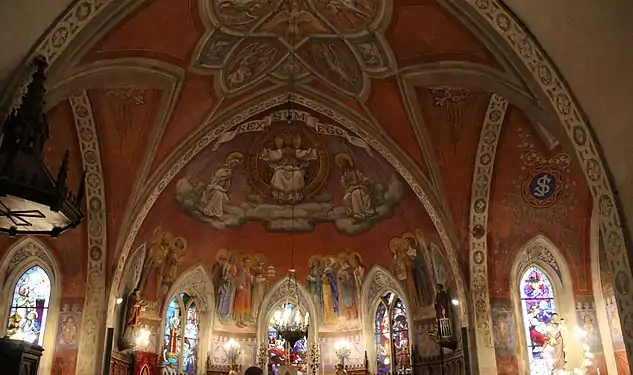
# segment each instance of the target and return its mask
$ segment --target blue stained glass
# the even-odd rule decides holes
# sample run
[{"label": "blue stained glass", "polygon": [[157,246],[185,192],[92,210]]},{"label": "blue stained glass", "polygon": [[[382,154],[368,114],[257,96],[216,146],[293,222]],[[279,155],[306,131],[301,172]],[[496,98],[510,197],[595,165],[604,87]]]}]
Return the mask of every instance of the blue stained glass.
[{"label": "blue stained glass", "polygon": [[390,333],[389,314],[387,313],[387,309],[384,303],[380,303],[379,307],[378,307],[375,320],[376,340],[377,374],[386,374],[390,372],[391,355],[390,354]]},{"label": "blue stained glass", "polygon": [[49,304],[51,285],[49,277],[41,267],[35,266],[26,271],[18,280],[15,287],[7,327],[7,335],[12,339],[21,340],[37,344],[42,346],[43,340],[43,334],[45,327]]},{"label": "blue stained glass", "polygon": [[180,304],[176,298],[173,298],[168,305],[165,317],[165,329],[164,333],[165,337],[164,354],[164,358],[169,366],[173,367],[177,367],[180,353],[181,321]]},{"label": "blue stained glass", "polygon": [[163,354],[164,358],[164,364],[174,369],[180,368],[183,374],[195,374],[197,366],[199,323],[198,318],[197,309],[191,297],[184,293],[180,293],[178,296],[172,299],[167,307],[165,315],[164,346]]},{"label": "blue stained glass", "polygon": [[197,312],[195,305],[192,304],[187,311],[183,345],[183,371],[188,374],[195,374],[196,370],[197,348],[198,328],[199,330]]},{"label": "blue stained glass", "polygon": [[549,360],[547,357],[546,346],[548,326],[557,310],[554,298],[553,289],[550,281],[546,274],[541,271],[538,267],[530,267],[524,274],[520,281],[519,289],[523,314],[529,358],[530,366],[532,374],[544,374],[548,373]]}]

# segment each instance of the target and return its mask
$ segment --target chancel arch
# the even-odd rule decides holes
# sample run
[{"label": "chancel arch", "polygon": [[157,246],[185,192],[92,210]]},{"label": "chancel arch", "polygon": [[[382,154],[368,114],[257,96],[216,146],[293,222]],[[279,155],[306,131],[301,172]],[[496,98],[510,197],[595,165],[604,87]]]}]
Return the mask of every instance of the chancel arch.
[{"label": "chancel arch", "polygon": [[16,339],[20,339],[40,345],[45,349],[42,358],[40,366],[40,373],[50,373],[54,354],[58,328],[58,322],[60,307],[60,277],[58,265],[47,247],[35,238],[29,237],[14,244],[5,255],[0,266],[0,278],[2,285],[0,292],[0,317],[3,323],[0,327],[0,336],[8,336]]},{"label": "chancel arch", "polygon": [[[567,362],[566,368],[582,368],[584,359],[581,343],[573,338],[573,332],[564,332],[565,327],[577,327],[576,304],[569,269],[567,262],[558,249],[542,234],[528,241],[519,252],[512,266],[510,274],[510,298],[513,309],[520,374],[547,374],[554,368]],[[562,344],[552,346],[553,350],[546,349],[545,342],[548,334],[560,329],[561,336],[552,335],[553,339],[557,344],[562,336]]]},{"label": "chancel arch", "polygon": [[[387,134],[370,132],[362,116],[353,116],[353,111],[340,109],[335,103],[306,91],[289,97],[285,90],[278,89],[261,92],[249,102],[228,109],[223,113],[208,117],[200,127],[194,137],[188,140],[185,147],[176,149],[150,181],[146,191],[148,198],[136,211],[134,222],[131,226],[121,253],[122,259],[126,259],[130,249],[153,206],[164,191],[190,162],[206,149],[216,149],[244,134],[257,131],[244,130],[251,126],[285,120],[287,112],[281,108],[291,102],[296,105],[317,113],[326,113],[341,134],[337,136],[352,140],[357,148],[376,158],[382,157],[408,185],[427,212],[438,232],[440,241],[446,250],[446,258],[455,283],[455,291],[461,301],[466,301],[463,278],[449,233],[444,226],[443,216],[434,208],[434,203],[420,182],[423,174],[404,154],[386,140]],[[321,129],[327,129],[328,124],[323,123],[317,118],[302,110],[297,110],[295,120],[306,123],[308,128],[326,125]],[[275,109],[280,109],[265,119],[254,121],[250,119]],[[115,283],[122,277],[123,266],[119,263],[114,273]],[[459,305],[462,321],[467,322],[465,305]],[[116,296],[111,293],[110,299],[112,304]]]},{"label": "chancel arch", "polygon": [[[161,311],[161,328],[156,338],[157,342],[155,346],[159,354],[159,362],[165,367],[171,367],[175,370],[191,375],[195,374],[200,375],[206,374],[208,353],[210,348],[210,336],[213,326],[215,299],[214,291],[212,282],[203,266],[196,266],[187,270],[176,280],[167,293]],[[184,353],[193,349],[194,353]]]}]

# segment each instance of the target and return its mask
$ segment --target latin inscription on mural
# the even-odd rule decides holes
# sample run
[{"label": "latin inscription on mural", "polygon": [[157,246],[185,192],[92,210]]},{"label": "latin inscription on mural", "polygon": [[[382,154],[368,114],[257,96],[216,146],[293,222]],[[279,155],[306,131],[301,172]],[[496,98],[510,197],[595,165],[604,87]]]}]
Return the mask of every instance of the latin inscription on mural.
[{"label": "latin inscription on mural", "polygon": [[[380,221],[391,217],[393,209],[402,199],[403,185],[399,179],[376,159],[366,143],[337,125],[325,124],[304,112],[294,112],[291,123],[281,120],[287,116],[287,111],[280,111],[262,119],[243,124],[228,132],[212,146],[206,158],[194,164],[177,184],[175,197],[181,208],[197,219],[219,230],[229,227],[238,227],[252,221],[263,223],[267,230],[275,232],[294,232],[311,231],[318,223],[331,223],[342,234],[354,235],[367,231]],[[235,180],[246,182],[236,184]]]}]

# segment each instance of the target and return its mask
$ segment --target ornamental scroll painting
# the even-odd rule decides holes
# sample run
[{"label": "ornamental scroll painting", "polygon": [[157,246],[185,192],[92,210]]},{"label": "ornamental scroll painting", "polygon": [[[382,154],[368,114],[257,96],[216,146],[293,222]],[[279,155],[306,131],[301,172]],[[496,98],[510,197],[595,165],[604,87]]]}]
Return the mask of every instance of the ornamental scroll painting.
[{"label": "ornamental scroll painting", "polygon": [[326,123],[306,112],[293,111],[293,121],[289,124],[286,118],[288,111],[275,112],[259,120],[250,121],[222,134],[215,142],[189,163],[182,178],[177,183],[175,197],[179,206],[191,216],[217,230],[242,226],[249,222],[259,222],[270,232],[310,232],[317,225],[333,225],[339,233],[352,236],[369,231],[379,222],[391,217],[395,206],[401,202],[404,187],[395,170],[384,160],[373,152],[369,145],[339,125]]},{"label": "ornamental scroll painting", "polygon": [[43,334],[45,327],[49,304],[51,289],[50,279],[44,270],[38,266],[34,266],[26,271],[18,280],[15,287],[8,320],[7,329],[7,336],[11,339],[24,341],[42,346],[43,341]]}]

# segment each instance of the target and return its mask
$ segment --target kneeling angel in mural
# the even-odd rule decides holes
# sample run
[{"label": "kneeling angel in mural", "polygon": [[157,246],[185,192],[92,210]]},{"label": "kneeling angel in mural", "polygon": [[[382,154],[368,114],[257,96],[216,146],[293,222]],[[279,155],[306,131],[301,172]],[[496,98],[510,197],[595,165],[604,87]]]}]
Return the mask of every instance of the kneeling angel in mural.
[{"label": "kneeling angel in mural", "polygon": [[226,157],[225,162],[221,167],[217,169],[211,181],[207,184],[199,187],[202,191],[198,203],[198,209],[205,215],[211,218],[222,220],[225,212],[225,208],[229,201],[229,195],[228,195],[234,172],[243,162],[244,155],[239,152],[233,152]]}]

